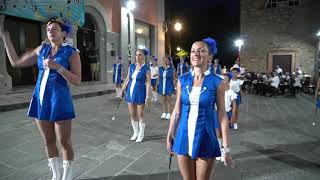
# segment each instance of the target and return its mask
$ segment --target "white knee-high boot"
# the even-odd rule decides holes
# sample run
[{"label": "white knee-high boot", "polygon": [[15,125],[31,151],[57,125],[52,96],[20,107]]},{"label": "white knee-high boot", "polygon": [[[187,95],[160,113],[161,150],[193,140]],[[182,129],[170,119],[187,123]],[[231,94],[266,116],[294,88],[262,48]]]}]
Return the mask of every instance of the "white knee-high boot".
[{"label": "white knee-high boot", "polygon": [[157,92],[155,90],[153,93],[153,97],[154,101],[157,101]]},{"label": "white knee-high boot", "polygon": [[59,157],[52,157],[54,158],[49,158],[48,161],[49,162],[48,165],[50,168],[51,173],[52,171],[52,180],[61,180],[62,172],[62,170],[61,161]]},{"label": "white knee-high boot", "polygon": [[143,121],[139,121],[139,134],[137,140],[136,138],[136,142],[142,142],[144,138],[145,124]]},{"label": "white knee-high boot", "polygon": [[132,137],[129,139],[132,141],[136,140],[139,134],[139,122],[137,121],[131,120],[131,124],[133,128],[134,133]]},{"label": "white knee-high boot", "polygon": [[118,87],[115,88],[116,92],[116,98],[119,97],[119,91]]},{"label": "white knee-high boot", "polygon": [[62,180],[72,180],[73,176],[72,163],[74,161],[68,160],[63,160],[63,173]]}]

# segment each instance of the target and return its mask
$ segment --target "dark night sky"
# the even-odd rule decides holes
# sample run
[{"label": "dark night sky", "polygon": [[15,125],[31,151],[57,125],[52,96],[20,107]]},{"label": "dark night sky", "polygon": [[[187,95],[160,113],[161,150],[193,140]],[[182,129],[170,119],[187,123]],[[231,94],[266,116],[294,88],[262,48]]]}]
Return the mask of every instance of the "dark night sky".
[{"label": "dark night sky", "polygon": [[218,47],[218,55],[215,57],[220,59],[220,64],[230,66],[232,65],[236,59],[237,49],[234,45],[234,40],[239,37],[240,25],[240,15],[239,0],[166,0],[166,21],[173,23],[178,20],[183,24],[183,28],[181,32],[177,32],[173,29],[173,25],[169,23],[168,32],[170,34],[172,45],[174,52],[177,46],[179,46],[188,51],[190,51],[192,42],[208,37],[212,37],[217,41]]}]

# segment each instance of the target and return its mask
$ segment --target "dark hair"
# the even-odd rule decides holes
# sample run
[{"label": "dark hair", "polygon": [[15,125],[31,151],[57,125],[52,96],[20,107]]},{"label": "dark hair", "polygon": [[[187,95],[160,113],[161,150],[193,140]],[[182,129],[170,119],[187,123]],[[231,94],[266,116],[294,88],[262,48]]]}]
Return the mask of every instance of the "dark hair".
[{"label": "dark hair", "polygon": [[150,54],[148,49],[146,48],[144,49],[137,49],[137,51],[139,51],[144,52],[142,53],[146,56]]},{"label": "dark hair", "polygon": [[68,34],[72,33],[72,26],[66,23],[64,23],[54,19],[50,20],[47,24],[47,26],[48,26],[53,23],[55,23],[59,25],[62,31],[66,32],[66,34]]}]

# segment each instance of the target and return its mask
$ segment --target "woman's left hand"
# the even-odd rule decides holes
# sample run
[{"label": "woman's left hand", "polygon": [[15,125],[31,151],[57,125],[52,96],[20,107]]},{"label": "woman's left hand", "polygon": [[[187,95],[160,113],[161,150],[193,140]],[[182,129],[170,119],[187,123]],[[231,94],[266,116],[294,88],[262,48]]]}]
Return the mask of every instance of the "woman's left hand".
[{"label": "woman's left hand", "polygon": [[62,66],[54,61],[55,60],[49,59],[45,59],[44,61],[43,59],[43,64],[46,68],[47,67],[51,69],[55,69],[55,70],[61,67]]},{"label": "woman's left hand", "polygon": [[224,165],[226,166],[230,166],[228,167],[234,168],[235,166],[234,162],[231,156],[230,151],[229,153],[225,153],[224,156]]},{"label": "woman's left hand", "polygon": [[149,105],[149,98],[146,98],[145,101],[145,106],[148,107]]}]

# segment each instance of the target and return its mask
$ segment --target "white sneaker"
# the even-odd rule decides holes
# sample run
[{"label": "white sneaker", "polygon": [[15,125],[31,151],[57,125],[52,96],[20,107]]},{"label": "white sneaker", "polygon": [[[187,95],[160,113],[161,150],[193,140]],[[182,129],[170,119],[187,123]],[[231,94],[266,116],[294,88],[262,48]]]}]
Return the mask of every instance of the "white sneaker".
[{"label": "white sneaker", "polygon": [[165,119],[166,117],[166,113],[164,113],[161,115],[161,119]]},{"label": "white sneaker", "polygon": [[167,113],[165,119],[170,120],[171,116],[170,113]]},{"label": "white sneaker", "polygon": [[233,129],[237,130],[238,128],[238,124],[236,123],[233,124]]}]

